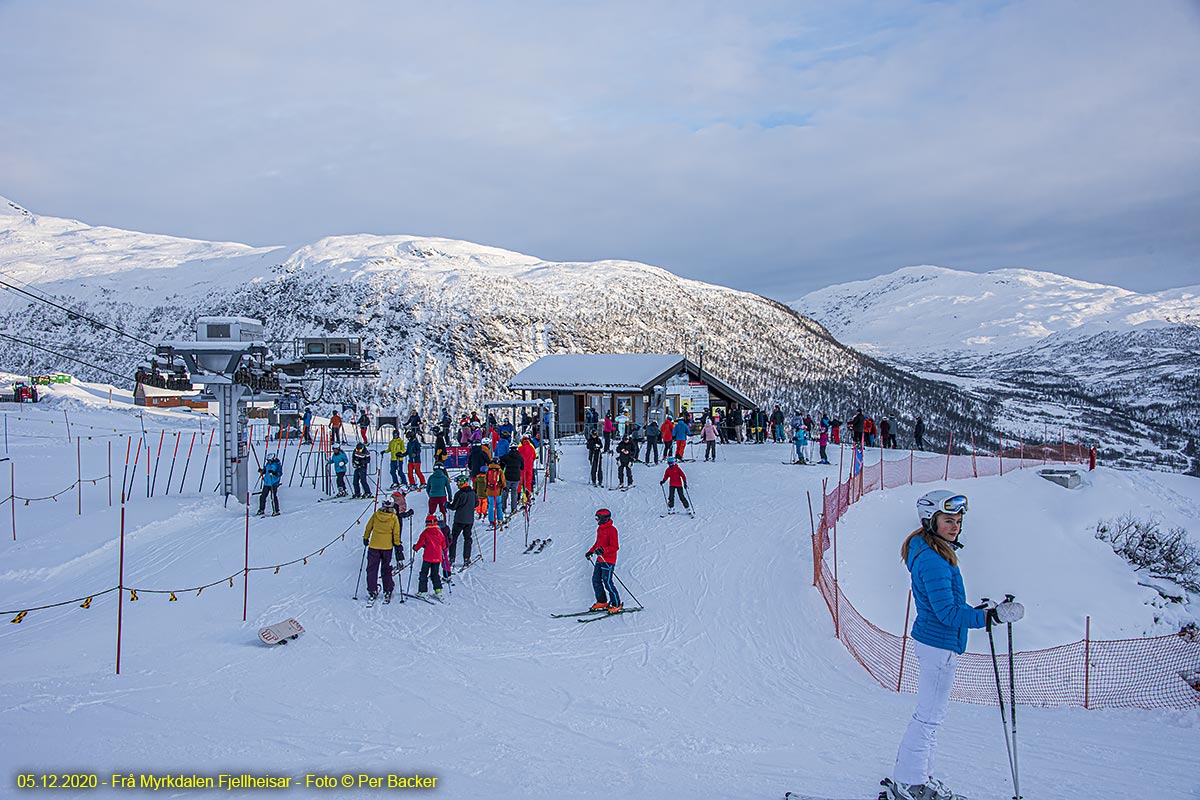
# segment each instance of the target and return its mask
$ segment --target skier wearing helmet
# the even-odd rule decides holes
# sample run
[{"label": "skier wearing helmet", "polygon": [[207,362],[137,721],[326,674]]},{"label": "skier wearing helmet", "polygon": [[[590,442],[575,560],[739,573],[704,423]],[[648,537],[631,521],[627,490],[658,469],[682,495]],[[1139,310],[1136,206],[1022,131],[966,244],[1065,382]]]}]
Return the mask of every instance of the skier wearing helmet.
[{"label": "skier wearing helmet", "polygon": [[273,516],[279,516],[278,488],[281,481],[282,471],[282,465],[277,454],[273,452],[267,455],[264,463],[259,471],[262,476],[263,484],[257,516],[261,517],[265,515],[265,509],[268,496],[270,496],[273,504]]},{"label": "skier wearing helmet", "polygon": [[1007,622],[1018,621],[1024,613],[1019,604],[1007,602],[993,609],[973,608],[968,604],[956,552],[963,547],[960,537],[968,505],[966,496],[945,490],[934,490],[920,497],[916,504],[921,527],[910,534],[902,544],[900,554],[911,574],[912,596],[917,609],[917,616],[911,632],[919,665],[918,691],[916,708],[900,743],[891,779],[884,782],[887,797],[893,800],[952,800],[957,796],[931,774],[937,731],[946,714],[958,656],[965,651],[968,628],[984,628],[990,617]]},{"label": "skier wearing helmet", "polygon": [[449,542],[449,559],[452,564],[456,556],[459,537],[463,536],[463,567],[469,566],[471,560],[472,538],[475,508],[478,501],[468,476],[460,474],[455,478],[457,489],[446,509],[453,512],[451,535]]},{"label": "skier wearing helmet", "polygon": [[610,613],[620,613],[623,609],[620,597],[613,583],[613,573],[619,547],[618,532],[612,521],[611,513],[606,507],[596,510],[595,516],[597,527],[596,539],[585,555],[589,560],[595,555],[592,583],[597,603],[591,606],[591,611],[606,611]]},{"label": "skier wearing helmet", "polygon": [[393,572],[391,566],[393,550],[399,558],[402,554],[400,532],[400,523],[390,499],[385,499],[380,508],[374,512],[366,525],[363,536],[363,543],[367,550],[366,568],[367,575],[368,603],[374,603],[378,594],[379,580],[381,573],[384,592],[384,603],[390,603],[394,587]]}]

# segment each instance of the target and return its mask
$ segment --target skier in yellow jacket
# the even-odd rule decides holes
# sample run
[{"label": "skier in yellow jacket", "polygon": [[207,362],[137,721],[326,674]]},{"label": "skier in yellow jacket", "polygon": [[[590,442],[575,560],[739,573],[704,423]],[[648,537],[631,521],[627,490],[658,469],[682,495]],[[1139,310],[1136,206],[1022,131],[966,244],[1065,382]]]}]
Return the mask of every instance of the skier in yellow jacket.
[{"label": "skier in yellow jacket", "polygon": [[394,549],[401,561],[402,559],[400,522],[390,499],[386,499],[378,510],[373,513],[365,528],[363,542],[367,550],[367,583],[369,602],[373,603],[377,597],[379,573],[382,572],[384,595],[384,603],[390,603],[394,587],[391,564]]}]

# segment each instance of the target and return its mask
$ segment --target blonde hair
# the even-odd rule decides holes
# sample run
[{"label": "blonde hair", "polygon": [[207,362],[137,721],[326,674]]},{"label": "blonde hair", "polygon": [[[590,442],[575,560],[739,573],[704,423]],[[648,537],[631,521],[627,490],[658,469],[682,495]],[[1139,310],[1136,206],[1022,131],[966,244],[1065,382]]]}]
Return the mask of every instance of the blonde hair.
[{"label": "blonde hair", "polygon": [[[915,537],[920,536],[932,549],[952,566],[957,566],[957,556],[954,550],[947,542],[923,527],[909,534],[904,541],[900,549],[901,560],[907,565],[910,544]],[[936,513],[931,521],[936,526]]]}]

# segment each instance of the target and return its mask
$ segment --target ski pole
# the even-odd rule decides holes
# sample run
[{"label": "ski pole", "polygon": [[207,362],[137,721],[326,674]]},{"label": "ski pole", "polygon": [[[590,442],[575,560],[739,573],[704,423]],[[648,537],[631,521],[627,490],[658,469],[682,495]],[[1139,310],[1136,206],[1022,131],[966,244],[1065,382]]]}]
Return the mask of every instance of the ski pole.
[{"label": "ski pole", "polygon": [[664,503],[669,507],[669,501],[667,495],[667,491],[665,487],[665,484],[660,482],[660,489],[664,498]]},{"label": "ski pole", "polygon": [[365,563],[365,559],[368,547],[365,544],[363,548],[362,558],[360,564],[360,568],[353,597],[351,598],[354,600],[358,600],[358,595],[357,593],[359,584],[361,583],[362,575]]},{"label": "ski pole", "polygon": [[[414,563],[415,563],[415,550],[410,556],[408,567],[408,576],[406,593],[411,593],[411,587]],[[413,526],[412,517],[409,518],[410,539],[410,543],[414,543],[412,530]]]},{"label": "ski pole", "polygon": [[629,595],[634,601],[637,606],[641,606],[642,605],[615,572],[615,567],[611,575],[621,586]]},{"label": "ski pole", "polygon": [[690,513],[695,513],[695,507],[689,492],[685,484],[683,488],[683,496],[686,500],[688,504]]},{"label": "ski pole", "polygon": [[[1019,789],[1019,766],[1017,744],[1017,728],[1015,692],[1013,633],[1013,623],[1009,621],[1007,625],[1008,643],[1008,661],[1010,692],[1010,709],[1012,728],[1012,766],[1014,785],[1014,800],[1021,800],[1021,795]],[[1015,598],[1012,594],[1007,594],[1004,602],[1012,602]]]},{"label": "ski pole", "polygon": [[[1007,715],[1005,711],[1005,705],[1000,676],[991,619],[989,614],[986,624],[995,677],[998,698],[1007,753],[1010,764],[1010,772],[1015,776],[1012,746],[1009,736]],[[982,599],[985,604],[991,602],[986,598]]]}]

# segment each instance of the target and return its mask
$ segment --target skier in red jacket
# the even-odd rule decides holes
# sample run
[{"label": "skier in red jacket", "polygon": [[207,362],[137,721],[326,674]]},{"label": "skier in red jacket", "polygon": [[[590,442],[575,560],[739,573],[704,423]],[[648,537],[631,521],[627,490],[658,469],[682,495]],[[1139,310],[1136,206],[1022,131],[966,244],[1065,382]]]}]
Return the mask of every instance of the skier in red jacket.
[{"label": "skier in red jacket", "polygon": [[690,510],[690,504],[686,493],[687,487],[687,478],[684,472],[678,465],[675,456],[667,459],[668,466],[661,481],[660,486],[670,481],[668,504],[669,513],[673,513],[675,499],[677,492],[685,509]]},{"label": "skier in red jacket", "polygon": [[604,507],[596,511],[595,518],[598,526],[595,542],[587,552],[585,557],[589,559],[595,554],[592,583],[597,601],[590,609],[594,611],[606,611],[610,613],[620,613],[623,609],[620,597],[613,583],[613,573],[619,547],[618,532],[612,521],[611,512]]},{"label": "skier in red jacket", "polygon": [[437,516],[429,515],[425,521],[425,526],[417,542],[413,547],[414,554],[418,551],[424,550],[423,561],[419,575],[418,596],[424,597],[428,588],[429,579],[432,578],[435,598],[441,600],[442,585],[441,572],[443,556],[447,546],[445,537],[438,524]]}]

